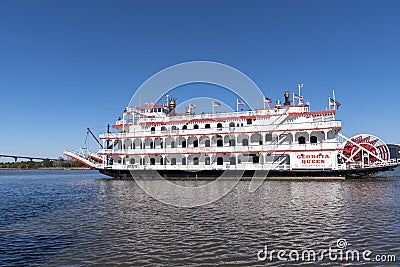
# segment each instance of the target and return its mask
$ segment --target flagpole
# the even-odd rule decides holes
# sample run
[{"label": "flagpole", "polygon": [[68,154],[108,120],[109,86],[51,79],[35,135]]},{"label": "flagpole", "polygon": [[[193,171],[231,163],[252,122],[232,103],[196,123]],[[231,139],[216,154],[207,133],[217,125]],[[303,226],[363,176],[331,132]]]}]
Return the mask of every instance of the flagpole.
[{"label": "flagpole", "polygon": [[300,100],[301,93],[301,89],[300,82],[298,82],[298,93],[299,99],[298,100],[298,104],[301,104],[301,98]]},{"label": "flagpole", "polygon": [[334,103],[334,110],[336,110],[336,102],[334,90],[333,88],[332,90]]},{"label": "flagpole", "polygon": [[239,106],[238,102],[238,98],[236,102],[237,106],[236,112],[238,112],[238,104]]},{"label": "flagpole", "polygon": [[212,101],[212,113],[214,114],[215,113],[214,108],[214,101]]},{"label": "flagpole", "polygon": [[295,96],[294,92],[292,93],[293,97],[293,102],[295,105],[295,97],[293,96]]},{"label": "flagpole", "polygon": [[328,100],[328,109],[331,110],[330,105],[331,107],[331,100],[329,95]]}]

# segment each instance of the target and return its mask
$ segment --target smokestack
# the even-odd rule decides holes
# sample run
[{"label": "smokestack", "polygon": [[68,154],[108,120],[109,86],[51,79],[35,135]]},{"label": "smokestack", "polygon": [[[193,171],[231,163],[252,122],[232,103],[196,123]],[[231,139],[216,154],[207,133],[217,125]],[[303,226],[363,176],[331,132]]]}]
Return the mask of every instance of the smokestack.
[{"label": "smokestack", "polygon": [[284,93],[285,101],[284,105],[287,106],[285,105],[290,105],[291,103],[291,101],[289,91],[285,91]]}]

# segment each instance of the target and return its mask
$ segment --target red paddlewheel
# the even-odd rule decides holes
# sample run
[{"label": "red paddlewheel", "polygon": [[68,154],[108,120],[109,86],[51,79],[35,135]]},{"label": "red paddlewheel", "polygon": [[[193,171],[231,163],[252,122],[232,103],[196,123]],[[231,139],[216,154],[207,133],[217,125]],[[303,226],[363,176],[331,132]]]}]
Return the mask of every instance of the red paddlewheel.
[{"label": "red paddlewheel", "polygon": [[375,136],[366,134],[361,134],[351,138],[350,141],[345,142],[342,154],[346,157],[348,161],[352,161],[359,162],[364,161],[364,164],[369,165],[381,161],[387,161],[389,158],[389,151],[387,146],[382,140]]}]

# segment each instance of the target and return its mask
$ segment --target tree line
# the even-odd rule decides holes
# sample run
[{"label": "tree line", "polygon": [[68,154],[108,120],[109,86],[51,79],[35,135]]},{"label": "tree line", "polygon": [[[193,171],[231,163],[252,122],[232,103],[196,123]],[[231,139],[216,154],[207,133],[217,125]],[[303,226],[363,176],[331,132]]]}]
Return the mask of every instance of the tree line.
[{"label": "tree line", "polygon": [[60,157],[60,158],[56,160],[52,160],[46,159],[42,161],[28,161],[6,162],[0,162],[0,169],[30,169],[51,168],[86,168],[87,166],[73,160],[66,160]]}]

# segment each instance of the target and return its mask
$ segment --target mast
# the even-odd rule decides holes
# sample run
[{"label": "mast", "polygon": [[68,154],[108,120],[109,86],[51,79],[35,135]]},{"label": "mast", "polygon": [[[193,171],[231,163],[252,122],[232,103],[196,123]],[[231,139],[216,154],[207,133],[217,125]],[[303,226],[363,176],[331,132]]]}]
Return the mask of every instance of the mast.
[{"label": "mast", "polygon": [[103,147],[103,146],[100,142],[88,127],[87,129],[87,133],[90,133],[92,136],[100,146],[102,149]]},{"label": "mast", "polygon": [[300,82],[297,83],[298,87],[298,93],[299,99],[298,100],[298,104],[302,104],[301,93],[301,89],[303,86],[304,85]]}]

